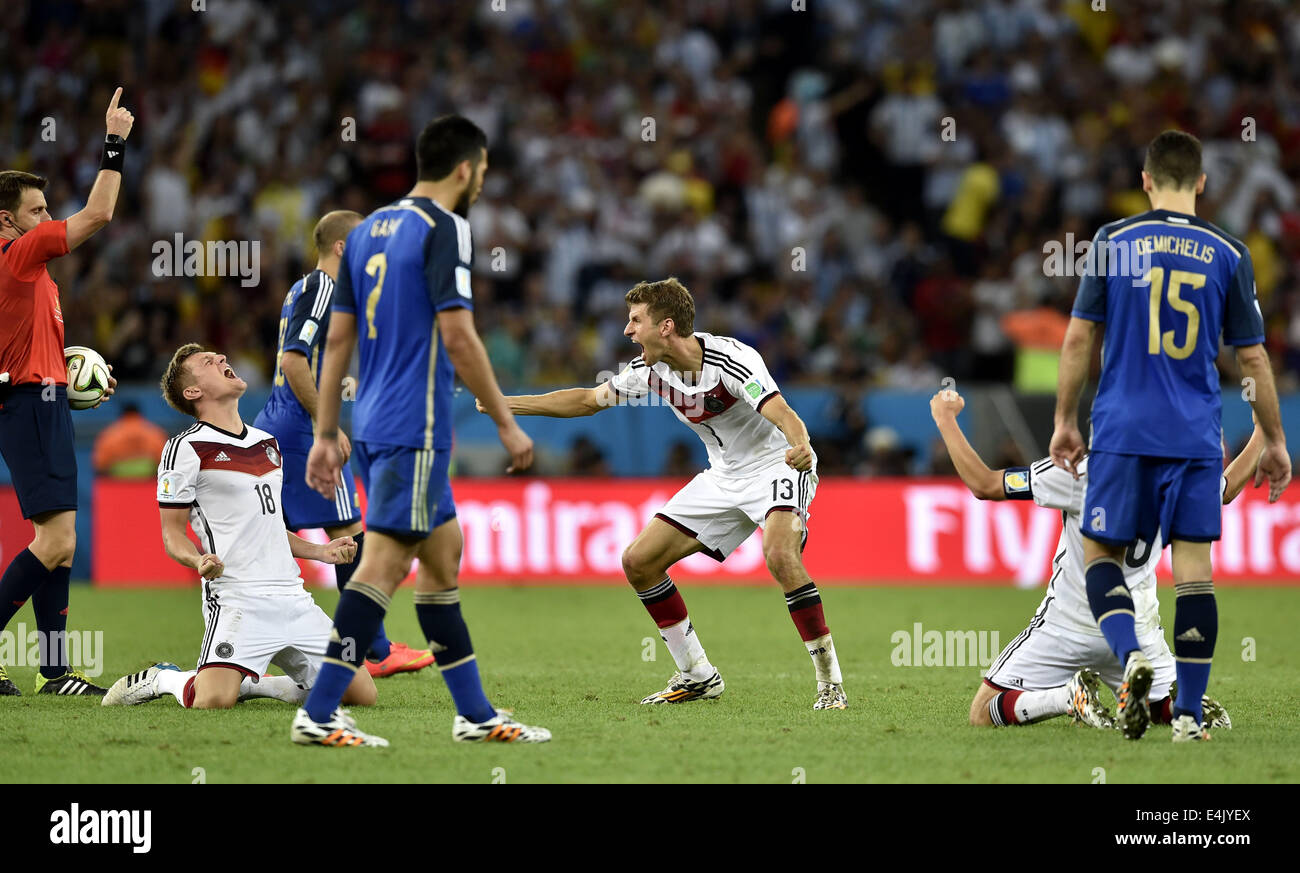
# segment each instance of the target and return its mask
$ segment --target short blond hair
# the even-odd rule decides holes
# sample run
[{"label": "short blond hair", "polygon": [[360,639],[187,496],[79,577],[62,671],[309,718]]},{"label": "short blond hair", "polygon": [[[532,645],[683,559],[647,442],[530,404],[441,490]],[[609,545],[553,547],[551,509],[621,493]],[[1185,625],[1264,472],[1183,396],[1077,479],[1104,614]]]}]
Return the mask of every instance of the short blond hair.
[{"label": "short blond hair", "polygon": [[325,214],[318,222],[313,231],[313,243],[318,255],[322,255],[337,241],[344,240],[353,228],[364,220],[363,216],[352,210],[336,210]]},{"label": "short blond hair", "polygon": [[194,377],[185,366],[185,362],[193,355],[206,351],[203,346],[197,343],[188,343],[177,349],[171,359],[160,382],[162,393],[168,404],[177,411],[197,418],[197,411],[193,402],[183,395],[184,389],[195,382]]},{"label": "short blond hair", "polygon": [[694,334],[693,324],[695,309],[692,296],[676,277],[671,277],[654,282],[642,282],[633,287],[624,297],[628,306],[644,303],[652,319],[657,322],[670,317],[674,322],[675,333],[682,337],[690,337]]}]

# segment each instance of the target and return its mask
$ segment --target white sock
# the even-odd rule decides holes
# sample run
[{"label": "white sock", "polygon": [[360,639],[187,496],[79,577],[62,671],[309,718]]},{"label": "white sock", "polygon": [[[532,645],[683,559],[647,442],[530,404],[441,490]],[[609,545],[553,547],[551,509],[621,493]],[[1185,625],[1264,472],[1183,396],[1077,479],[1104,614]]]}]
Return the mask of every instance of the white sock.
[{"label": "white sock", "polygon": [[830,633],[811,641],[805,641],[805,645],[812,657],[816,672],[817,681],[835,684],[842,684],[842,676],[835,651]]},{"label": "white sock", "polygon": [[197,671],[181,671],[166,669],[159,671],[156,681],[156,689],[159,695],[172,694],[180,705],[185,706],[184,697],[184,690],[188,681],[195,676]]},{"label": "white sock", "polygon": [[1022,693],[1015,701],[1014,708],[1018,724],[1026,724],[1066,714],[1069,702],[1068,685],[1041,691],[1030,691]]},{"label": "white sock", "polygon": [[677,624],[660,629],[660,633],[677,667],[688,679],[699,681],[710,678],[715,671],[708,659],[688,617]]},{"label": "white sock", "polygon": [[271,698],[300,706],[307,699],[308,691],[300,687],[289,676],[263,676],[256,682],[246,676],[241,682],[238,699],[243,700],[254,698]]}]

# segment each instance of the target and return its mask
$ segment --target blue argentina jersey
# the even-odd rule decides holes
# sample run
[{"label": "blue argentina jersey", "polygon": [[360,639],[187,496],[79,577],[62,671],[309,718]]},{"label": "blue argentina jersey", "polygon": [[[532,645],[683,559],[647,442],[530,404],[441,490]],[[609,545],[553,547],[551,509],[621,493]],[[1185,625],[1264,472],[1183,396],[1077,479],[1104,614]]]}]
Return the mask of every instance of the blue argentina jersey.
[{"label": "blue argentina jersey", "polygon": [[1220,458],[1220,385],[1215,363],[1222,338],[1228,345],[1241,346],[1264,342],[1263,320],[1256,299],[1252,260],[1245,245],[1210,223],[1182,213],[1154,210],[1102,226],[1094,238],[1092,253],[1106,252],[1108,257],[1092,259],[1080,284],[1072,315],[1104,324],[1101,377],[1092,410],[1092,451],[1186,459]]},{"label": "blue argentina jersey", "polygon": [[405,198],[372,213],[349,234],[334,296],[334,309],[356,315],[360,362],[359,383],[353,421],[355,439],[375,444],[448,451],[452,445],[452,396],[455,372],[438,335],[436,313],[456,306],[472,310],[470,279],[472,248],[469,223],[427,198]]},{"label": "blue argentina jersey", "polygon": [[309,451],[313,441],[312,420],[287,383],[282,366],[284,352],[297,351],[305,355],[318,390],[323,341],[328,328],[335,283],[325,272],[315,270],[292,286],[285,299],[279,325],[279,336],[273,385],[260,419],[265,422],[264,428],[275,435],[283,451]]}]

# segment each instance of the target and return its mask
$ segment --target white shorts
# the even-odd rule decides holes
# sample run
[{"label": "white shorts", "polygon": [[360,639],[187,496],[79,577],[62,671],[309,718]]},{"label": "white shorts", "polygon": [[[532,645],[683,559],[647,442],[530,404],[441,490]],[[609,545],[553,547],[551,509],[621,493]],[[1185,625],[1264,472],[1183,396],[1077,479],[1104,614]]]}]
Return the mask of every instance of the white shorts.
[{"label": "white shorts", "polygon": [[784,510],[794,512],[800,520],[805,546],[808,535],[809,506],[815,493],[818,480],[816,471],[798,472],[781,461],[767,467],[744,479],[723,478],[709,468],[700,473],[672,497],[656,516],[702,543],[704,553],[720,562],[743,543],[758,528],[764,526],[767,515],[774,511]]},{"label": "white shorts", "polygon": [[[1123,669],[1103,636],[1084,633],[1046,621],[1034,621],[1004,649],[986,673],[986,682],[1002,690],[1045,690],[1065,685],[1076,671],[1084,668],[1093,669],[1117,696],[1122,681]],[[1165,639],[1162,627],[1137,636],[1139,644],[1155,670],[1149,700],[1157,701],[1167,697],[1170,686],[1176,677],[1175,661]]]},{"label": "white shorts", "polygon": [[300,686],[310,689],[319,670],[333,626],[333,620],[320,609],[309,594],[299,586],[269,592],[265,589],[240,591],[225,585],[204,600],[205,630],[197,668],[219,666],[237,669],[257,682],[271,664],[277,665]]}]

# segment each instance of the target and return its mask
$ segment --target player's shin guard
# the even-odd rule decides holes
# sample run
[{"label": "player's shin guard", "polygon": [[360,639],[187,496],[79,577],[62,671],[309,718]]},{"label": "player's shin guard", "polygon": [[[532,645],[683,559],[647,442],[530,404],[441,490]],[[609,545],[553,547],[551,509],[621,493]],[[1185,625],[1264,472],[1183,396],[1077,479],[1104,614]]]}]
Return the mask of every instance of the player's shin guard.
[{"label": "player's shin guard", "polygon": [[786,594],[786,603],[792,619],[813,660],[818,681],[841,684],[843,680],[831,636],[825,621],[822,603],[816,584],[810,583]]},{"label": "player's shin guard", "polygon": [[45,653],[40,668],[41,675],[48,679],[58,678],[73,669],[68,663],[66,648],[66,632],[69,598],[70,567],[59,566],[51,570],[44,584],[33,593],[32,602],[37,628],[45,642]]},{"label": "player's shin guard", "polygon": [[370,643],[390,604],[390,597],[376,586],[353,579],[343,592],[336,609],[334,626],[320,671],[303,707],[314,722],[321,723],[328,722],[364,658]]},{"label": "player's shin guard", "polygon": [[13,558],[0,578],[0,629],[4,628],[16,613],[46,581],[50,576],[50,572],[29,549],[24,549]]},{"label": "player's shin guard", "polygon": [[1140,649],[1135,630],[1135,609],[1131,594],[1125,583],[1122,570],[1117,560],[1110,558],[1098,558],[1087,566],[1085,576],[1088,601],[1103,635],[1122,666],[1126,664],[1130,653]]},{"label": "player's shin guard", "polygon": [[1176,600],[1174,630],[1174,647],[1178,688],[1172,711],[1173,719],[1185,714],[1192,716],[1199,725],[1203,720],[1202,697],[1207,689],[1218,628],[1217,604],[1211,581],[1185,583],[1176,585]]},{"label": "player's shin guard", "polygon": [[437,659],[438,666],[459,714],[476,723],[483,723],[497,716],[483,690],[468,630],[461,613],[458,587],[448,590],[415,593],[414,600],[419,623]]},{"label": "player's shin guard", "polygon": [[[356,555],[351,563],[335,565],[337,588],[342,592],[360,565],[364,544],[364,530],[353,535],[357,548]],[[376,660],[382,660],[390,655],[390,642],[387,636],[382,620],[367,652],[367,657]]]}]

